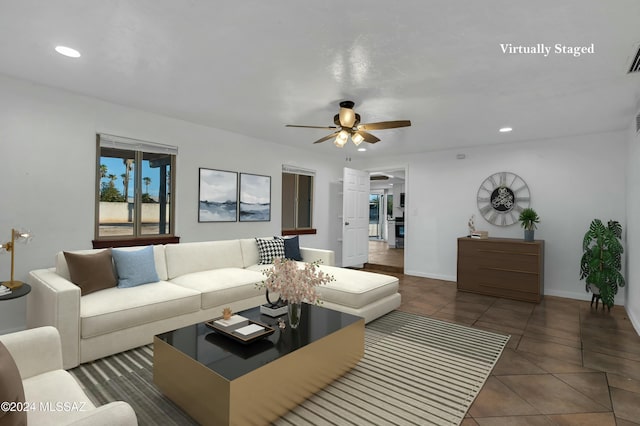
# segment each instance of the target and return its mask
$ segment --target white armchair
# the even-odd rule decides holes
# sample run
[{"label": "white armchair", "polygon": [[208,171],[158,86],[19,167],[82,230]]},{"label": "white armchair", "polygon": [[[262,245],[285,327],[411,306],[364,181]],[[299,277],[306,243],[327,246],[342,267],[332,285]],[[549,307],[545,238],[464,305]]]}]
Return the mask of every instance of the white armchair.
[{"label": "white armchair", "polygon": [[113,402],[96,408],[72,375],[62,368],[62,353],[59,333],[54,327],[48,326],[13,333],[0,336],[0,341],[4,344],[16,363],[22,380],[26,402],[28,406],[27,419],[29,425],[138,425],[135,413],[129,404],[121,401]]}]

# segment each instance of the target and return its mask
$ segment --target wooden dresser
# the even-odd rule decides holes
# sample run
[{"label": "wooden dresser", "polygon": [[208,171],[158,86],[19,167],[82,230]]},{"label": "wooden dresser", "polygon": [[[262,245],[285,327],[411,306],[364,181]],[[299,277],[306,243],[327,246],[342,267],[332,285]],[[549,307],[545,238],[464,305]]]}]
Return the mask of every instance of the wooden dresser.
[{"label": "wooden dresser", "polygon": [[539,240],[528,242],[518,239],[495,238],[483,239],[474,239],[467,237],[458,238],[457,285],[458,290],[531,302],[540,302],[544,292],[544,240]]}]

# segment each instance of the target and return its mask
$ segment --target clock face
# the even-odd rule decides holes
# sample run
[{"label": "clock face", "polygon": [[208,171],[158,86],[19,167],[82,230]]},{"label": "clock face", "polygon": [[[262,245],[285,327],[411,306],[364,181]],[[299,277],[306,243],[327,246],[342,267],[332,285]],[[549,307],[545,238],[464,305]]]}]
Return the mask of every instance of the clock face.
[{"label": "clock face", "polygon": [[482,216],[489,222],[495,225],[502,226],[508,226],[517,222],[521,211],[525,208],[529,207],[530,197],[530,191],[523,179],[511,172],[500,172],[492,175],[485,179],[478,190],[477,199],[478,208]]}]

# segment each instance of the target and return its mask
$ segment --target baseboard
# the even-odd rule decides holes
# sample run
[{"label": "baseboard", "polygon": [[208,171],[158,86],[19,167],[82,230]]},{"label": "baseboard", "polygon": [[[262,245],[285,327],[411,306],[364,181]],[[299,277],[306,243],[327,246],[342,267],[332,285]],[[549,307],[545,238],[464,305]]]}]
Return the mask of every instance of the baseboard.
[{"label": "baseboard", "polygon": [[[591,301],[592,297],[592,293],[583,291],[577,292],[569,292],[565,291],[549,290],[545,289],[544,295],[549,296],[553,296],[572,299],[577,300],[587,301]],[[614,301],[614,305],[619,306],[625,306],[624,301],[621,301],[621,296],[617,295]]]},{"label": "baseboard", "polygon": [[625,311],[631,322],[636,332],[640,335],[640,319],[635,316],[633,312],[629,310],[625,307]]},{"label": "baseboard", "polygon": [[455,282],[456,280],[456,276],[443,275],[437,274],[423,273],[425,272],[418,271],[406,270],[406,268],[404,274],[407,275],[415,276],[434,279],[446,281],[451,281]]},{"label": "baseboard", "polygon": [[593,294],[585,292],[575,292],[561,291],[544,289],[544,296],[552,296],[580,300],[590,301]]},{"label": "baseboard", "polygon": [[371,263],[365,263],[363,269],[363,270],[372,271],[377,272],[375,271],[386,272],[396,273],[403,274],[404,272],[404,267],[386,265]]}]

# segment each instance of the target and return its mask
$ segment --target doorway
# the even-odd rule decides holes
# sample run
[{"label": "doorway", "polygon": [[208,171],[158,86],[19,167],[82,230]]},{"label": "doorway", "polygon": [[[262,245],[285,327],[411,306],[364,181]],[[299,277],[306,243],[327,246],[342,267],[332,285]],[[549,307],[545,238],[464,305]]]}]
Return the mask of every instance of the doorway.
[{"label": "doorway", "polygon": [[404,213],[406,196],[406,168],[393,168],[370,171],[370,195],[369,258],[366,268],[389,272],[404,272],[405,247],[404,243],[407,232]]}]

